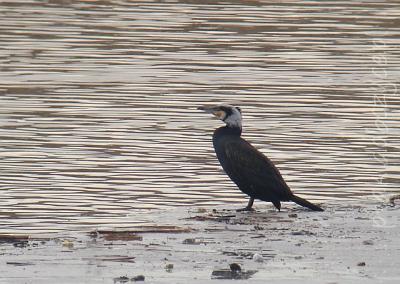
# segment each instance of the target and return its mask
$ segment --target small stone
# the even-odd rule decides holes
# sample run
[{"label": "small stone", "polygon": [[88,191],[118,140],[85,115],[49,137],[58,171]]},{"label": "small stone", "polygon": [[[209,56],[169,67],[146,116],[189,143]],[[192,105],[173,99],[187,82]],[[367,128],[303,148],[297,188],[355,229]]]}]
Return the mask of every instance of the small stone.
[{"label": "small stone", "polygon": [[296,218],[299,216],[295,213],[290,213],[292,214],[288,214],[288,217],[292,218]]},{"label": "small stone", "polygon": [[132,278],[131,277],[131,281],[144,281],[145,280],[145,276],[141,275],[137,275],[139,276],[136,276]]},{"label": "small stone", "polygon": [[310,231],[305,230],[301,230],[299,231],[295,231],[290,234],[295,235],[303,235],[310,236],[315,235],[315,233]]},{"label": "small stone", "polygon": [[356,265],[359,266],[364,266],[367,264],[364,262],[360,262]]},{"label": "small stone", "polygon": [[363,240],[363,245],[373,245],[374,244],[372,240],[365,240],[364,242]]},{"label": "small stone", "polygon": [[294,259],[298,260],[304,258],[301,256],[295,256]]},{"label": "small stone", "polygon": [[114,282],[125,283],[129,281],[129,278],[126,276],[120,276],[122,277],[114,278]]},{"label": "small stone", "polygon": [[390,197],[389,202],[392,206],[395,206],[395,200],[400,200],[400,194],[398,195],[397,195]]},{"label": "small stone", "polygon": [[263,256],[257,253],[255,253],[252,258],[254,260],[252,261],[259,262],[263,262],[264,260]]},{"label": "small stone", "polygon": [[13,245],[14,247],[23,248],[27,247],[29,245],[28,241],[17,241],[19,242],[14,242]]},{"label": "small stone", "polygon": [[172,272],[172,271],[174,267],[174,265],[170,263],[165,266],[165,270],[168,272]]},{"label": "small stone", "polygon": [[232,263],[229,265],[232,272],[240,272],[241,270],[241,268],[239,264],[236,263]]},{"label": "small stone", "polygon": [[74,247],[74,243],[72,241],[68,240],[64,240],[62,243],[62,246],[67,248],[72,249]]},{"label": "small stone", "polygon": [[189,239],[185,239],[183,242],[183,244],[196,244],[196,239],[192,238],[187,238]]}]

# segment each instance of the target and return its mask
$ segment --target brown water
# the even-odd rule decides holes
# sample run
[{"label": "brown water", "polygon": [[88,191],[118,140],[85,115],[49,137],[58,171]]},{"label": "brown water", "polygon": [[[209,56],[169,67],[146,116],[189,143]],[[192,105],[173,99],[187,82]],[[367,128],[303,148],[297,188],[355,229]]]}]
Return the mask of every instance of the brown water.
[{"label": "brown water", "polygon": [[0,1],[0,173],[0,232],[46,232],[103,226],[122,227],[141,222],[148,209],[165,209],[176,206],[207,205],[230,203],[229,207],[242,207],[247,201],[222,172],[212,150],[211,132],[222,123],[195,109],[200,105],[225,102],[240,105],[244,114],[244,136],[275,161],[293,190],[311,200],[327,203],[334,199],[376,198],[399,190],[400,91],[396,89],[400,73],[400,5],[397,1],[149,1]]}]

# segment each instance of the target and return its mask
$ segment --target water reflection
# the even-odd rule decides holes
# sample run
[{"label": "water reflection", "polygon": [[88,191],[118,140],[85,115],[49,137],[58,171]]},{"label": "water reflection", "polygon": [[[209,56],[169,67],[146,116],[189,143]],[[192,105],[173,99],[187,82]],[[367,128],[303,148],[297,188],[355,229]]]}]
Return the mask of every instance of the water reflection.
[{"label": "water reflection", "polygon": [[212,150],[211,135],[218,122],[195,110],[197,106],[207,103],[228,102],[240,105],[244,113],[244,136],[276,162],[293,190],[311,200],[345,199],[398,190],[398,169],[399,97],[392,84],[398,79],[400,63],[397,1],[367,2],[342,2],[296,1],[283,3],[271,1],[41,1],[11,1],[1,3],[0,31],[2,42],[0,53],[0,105],[1,187],[0,214],[3,225],[0,232],[55,231],[102,225],[126,227],[142,220],[139,209],[160,209],[178,206],[245,203],[242,195],[221,172]]}]

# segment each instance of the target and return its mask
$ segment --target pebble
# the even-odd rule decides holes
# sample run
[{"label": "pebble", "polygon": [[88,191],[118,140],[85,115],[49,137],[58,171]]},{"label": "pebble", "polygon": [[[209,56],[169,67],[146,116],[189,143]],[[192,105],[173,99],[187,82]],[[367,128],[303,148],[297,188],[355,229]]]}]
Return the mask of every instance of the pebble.
[{"label": "pebble", "polygon": [[68,240],[64,240],[62,243],[62,246],[67,248],[72,249],[74,247],[74,243],[72,241]]},{"label": "pebble", "polygon": [[170,263],[166,265],[165,268],[167,272],[172,272],[172,271],[174,267],[174,265]]},{"label": "pebble", "polygon": [[256,262],[263,262],[264,260],[263,256],[257,253],[255,253],[252,258],[254,258],[252,259]]},{"label": "pebble", "polygon": [[114,282],[125,283],[129,281],[129,278],[126,276],[120,276],[122,277],[114,278]]},{"label": "pebble", "polygon": [[144,281],[145,280],[145,276],[141,275],[137,275],[139,276],[136,276],[132,278],[131,277],[131,281]]},{"label": "pebble", "polygon": [[241,270],[241,266],[239,264],[235,263],[232,263],[228,266],[230,266],[230,270],[233,272],[240,272]]},{"label": "pebble", "polygon": [[183,242],[183,244],[196,244],[196,239],[192,238],[187,238],[189,239],[185,239]]}]

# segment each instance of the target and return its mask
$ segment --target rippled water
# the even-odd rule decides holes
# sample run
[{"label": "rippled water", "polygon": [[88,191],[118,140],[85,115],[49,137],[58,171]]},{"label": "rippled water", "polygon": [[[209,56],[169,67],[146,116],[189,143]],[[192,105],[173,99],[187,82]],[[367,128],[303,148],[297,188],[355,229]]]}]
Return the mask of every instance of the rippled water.
[{"label": "rippled water", "polygon": [[396,89],[400,73],[400,10],[398,1],[115,1],[72,1],[67,0],[31,1],[10,1],[0,1],[0,172],[0,202],[1,232],[45,232],[101,226],[129,226],[141,220],[142,209],[230,203],[233,208],[243,206],[247,201],[221,171],[212,149],[211,134],[221,123],[196,110],[197,106],[225,102],[241,105],[244,115],[244,136],[277,163],[292,190],[308,198],[328,203],[333,199],[357,198],[398,191],[399,179],[400,90]]}]

